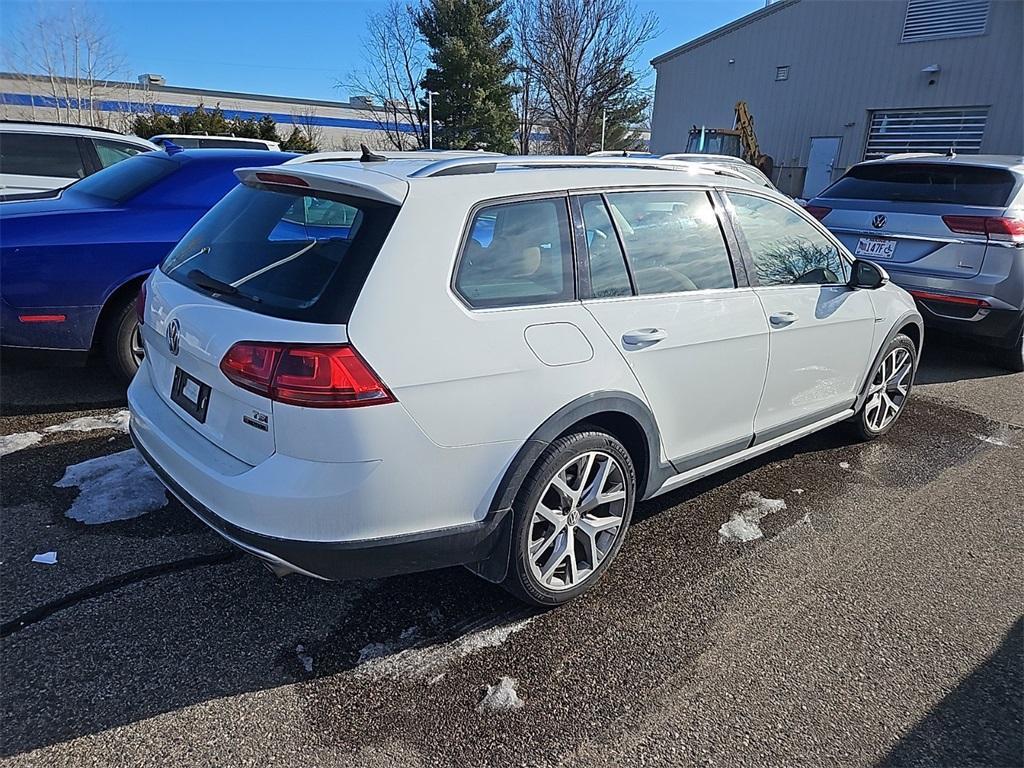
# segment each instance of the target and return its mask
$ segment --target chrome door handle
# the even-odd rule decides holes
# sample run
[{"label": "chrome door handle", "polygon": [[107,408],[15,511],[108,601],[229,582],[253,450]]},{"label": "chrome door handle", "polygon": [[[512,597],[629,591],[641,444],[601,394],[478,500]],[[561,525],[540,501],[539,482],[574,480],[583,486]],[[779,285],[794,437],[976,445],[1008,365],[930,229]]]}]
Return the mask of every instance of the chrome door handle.
[{"label": "chrome door handle", "polygon": [[772,325],[778,327],[784,327],[789,325],[798,320],[798,315],[790,311],[780,311],[770,315],[769,320]]},{"label": "chrome door handle", "polygon": [[622,342],[626,345],[630,345],[634,346],[657,343],[667,338],[667,333],[664,329],[656,328],[645,328],[633,330],[622,335]]}]

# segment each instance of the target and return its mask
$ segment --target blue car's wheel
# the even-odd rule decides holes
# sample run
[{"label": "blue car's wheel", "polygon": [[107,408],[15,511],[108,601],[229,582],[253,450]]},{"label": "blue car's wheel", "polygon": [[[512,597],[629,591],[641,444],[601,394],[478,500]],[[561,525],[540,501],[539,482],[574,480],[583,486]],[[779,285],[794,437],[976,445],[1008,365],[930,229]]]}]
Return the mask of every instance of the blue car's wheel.
[{"label": "blue car's wheel", "polygon": [[133,300],[128,302],[111,313],[109,322],[105,330],[103,344],[105,357],[108,365],[113,372],[125,381],[130,381],[138,369],[144,356],[139,328]]}]

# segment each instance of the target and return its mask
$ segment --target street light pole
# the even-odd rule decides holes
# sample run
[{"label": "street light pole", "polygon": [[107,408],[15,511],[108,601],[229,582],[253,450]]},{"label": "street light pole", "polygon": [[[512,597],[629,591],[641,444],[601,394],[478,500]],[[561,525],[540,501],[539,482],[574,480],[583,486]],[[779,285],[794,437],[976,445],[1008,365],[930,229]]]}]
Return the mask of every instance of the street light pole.
[{"label": "street light pole", "polygon": [[605,150],[606,123],[607,110],[603,108],[602,115],[602,123],[601,146],[601,151]]},{"label": "street light pole", "polygon": [[432,98],[435,92],[428,91],[428,149],[433,150],[433,125]]}]

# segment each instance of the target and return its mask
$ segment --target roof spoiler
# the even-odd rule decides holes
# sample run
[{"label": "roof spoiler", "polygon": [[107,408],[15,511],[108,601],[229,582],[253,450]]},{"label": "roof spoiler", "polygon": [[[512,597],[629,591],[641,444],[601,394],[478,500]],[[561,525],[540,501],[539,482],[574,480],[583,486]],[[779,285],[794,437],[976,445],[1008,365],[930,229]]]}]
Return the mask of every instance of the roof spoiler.
[{"label": "roof spoiler", "polygon": [[[409,186],[407,182],[384,174],[368,174],[360,167],[349,167],[305,165],[260,167],[236,169],[235,174],[242,183],[251,186],[262,186],[292,190],[301,189],[313,192],[319,191],[368,199],[392,205],[402,205],[407,195]],[[327,169],[330,173],[321,173]]]}]

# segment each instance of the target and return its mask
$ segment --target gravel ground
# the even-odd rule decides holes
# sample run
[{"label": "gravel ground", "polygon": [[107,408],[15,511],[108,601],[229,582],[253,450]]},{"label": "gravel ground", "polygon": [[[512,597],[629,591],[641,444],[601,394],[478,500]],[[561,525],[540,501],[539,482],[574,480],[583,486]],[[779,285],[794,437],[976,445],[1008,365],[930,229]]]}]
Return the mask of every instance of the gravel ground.
[{"label": "gravel ground", "polygon": [[[928,349],[914,397],[898,426],[884,440],[859,445],[835,428],[641,506],[619,559],[592,594],[557,610],[535,613],[461,569],[372,581],[326,584],[294,577],[278,582],[258,563],[231,550],[176,503],[130,520],[87,526],[65,516],[79,491],[53,487],[70,464],[130,448],[126,435],[116,430],[43,433],[44,428],[83,416],[111,416],[123,407],[123,392],[99,367],[78,371],[10,369],[3,372],[0,435],[41,432],[40,442],[2,458],[0,549],[2,668],[0,760],[9,765],[208,765],[427,766],[838,765],[1007,766],[1024,764],[1024,639],[1022,633],[1024,541],[1024,375],[1004,375],[971,351],[934,345]],[[743,509],[742,494],[753,491],[787,504],[762,520],[763,540],[719,544],[718,528]],[[32,563],[32,555],[56,550],[57,565]]]}]

